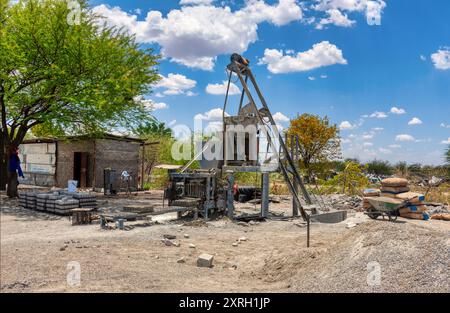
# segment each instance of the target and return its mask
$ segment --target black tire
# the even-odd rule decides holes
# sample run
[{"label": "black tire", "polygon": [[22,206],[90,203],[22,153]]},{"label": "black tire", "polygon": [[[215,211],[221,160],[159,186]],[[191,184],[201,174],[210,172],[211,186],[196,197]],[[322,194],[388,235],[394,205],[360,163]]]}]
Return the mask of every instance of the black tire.
[{"label": "black tire", "polygon": [[395,213],[390,212],[388,213],[387,213],[389,220],[389,221],[394,222],[396,221],[398,217]]},{"label": "black tire", "polygon": [[375,220],[380,216],[383,214],[376,212],[377,211],[373,208],[372,208],[370,209],[369,209],[367,214],[370,218]]}]

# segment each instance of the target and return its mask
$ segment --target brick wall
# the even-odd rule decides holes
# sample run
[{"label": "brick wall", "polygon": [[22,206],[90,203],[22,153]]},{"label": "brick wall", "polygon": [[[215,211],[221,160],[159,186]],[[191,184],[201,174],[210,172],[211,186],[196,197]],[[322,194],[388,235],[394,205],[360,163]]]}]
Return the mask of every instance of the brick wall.
[{"label": "brick wall", "polygon": [[67,184],[68,180],[73,180],[74,170],[74,152],[84,152],[89,153],[88,170],[88,175],[89,179],[88,186],[92,186],[92,181],[94,165],[93,159],[94,153],[94,140],[74,140],[72,141],[57,141],[57,165],[56,174],[57,186],[63,188],[67,188]]},{"label": "brick wall", "polygon": [[[106,168],[110,168],[116,170],[118,182],[120,188],[120,176],[123,171],[127,171],[132,177],[132,181],[131,186],[136,188],[138,185],[138,176],[140,176],[140,144],[138,143],[107,139],[96,140],[96,170],[95,174],[96,178],[95,188],[103,188],[103,170]],[[122,184],[122,187],[125,188],[126,184]]]}]

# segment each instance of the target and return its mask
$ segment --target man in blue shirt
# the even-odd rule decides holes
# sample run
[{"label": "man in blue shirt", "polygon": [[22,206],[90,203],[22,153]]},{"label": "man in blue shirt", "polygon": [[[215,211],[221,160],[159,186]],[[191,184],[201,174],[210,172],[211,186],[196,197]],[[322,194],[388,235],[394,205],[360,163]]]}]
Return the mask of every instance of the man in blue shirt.
[{"label": "man in blue shirt", "polygon": [[24,178],[23,172],[20,165],[19,150],[17,147],[11,147],[9,160],[8,167],[8,180],[7,193],[8,197],[13,198],[18,197],[18,187],[19,183],[18,180],[18,176]]}]

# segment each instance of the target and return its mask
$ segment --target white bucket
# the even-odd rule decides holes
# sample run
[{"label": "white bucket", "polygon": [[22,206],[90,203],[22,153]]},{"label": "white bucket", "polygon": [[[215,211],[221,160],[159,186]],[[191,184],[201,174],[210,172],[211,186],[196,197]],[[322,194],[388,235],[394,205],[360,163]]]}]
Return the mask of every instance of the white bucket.
[{"label": "white bucket", "polygon": [[69,180],[68,183],[68,192],[71,193],[75,193],[77,190],[78,181],[74,180]]}]

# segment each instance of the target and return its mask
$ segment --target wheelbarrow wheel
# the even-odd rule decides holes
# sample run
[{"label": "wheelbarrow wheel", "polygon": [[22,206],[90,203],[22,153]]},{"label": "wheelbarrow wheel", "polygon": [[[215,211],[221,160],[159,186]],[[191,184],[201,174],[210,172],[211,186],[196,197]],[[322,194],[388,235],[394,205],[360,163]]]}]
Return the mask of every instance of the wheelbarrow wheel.
[{"label": "wheelbarrow wheel", "polygon": [[375,219],[374,220],[378,218],[381,214],[377,212],[376,211],[374,208],[372,208],[368,210],[368,215],[371,219]]},{"label": "wheelbarrow wheel", "polygon": [[388,213],[387,213],[389,220],[389,221],[394,222],[396,221],[398,217],[395,213],[391,212],[390,212]]}]

